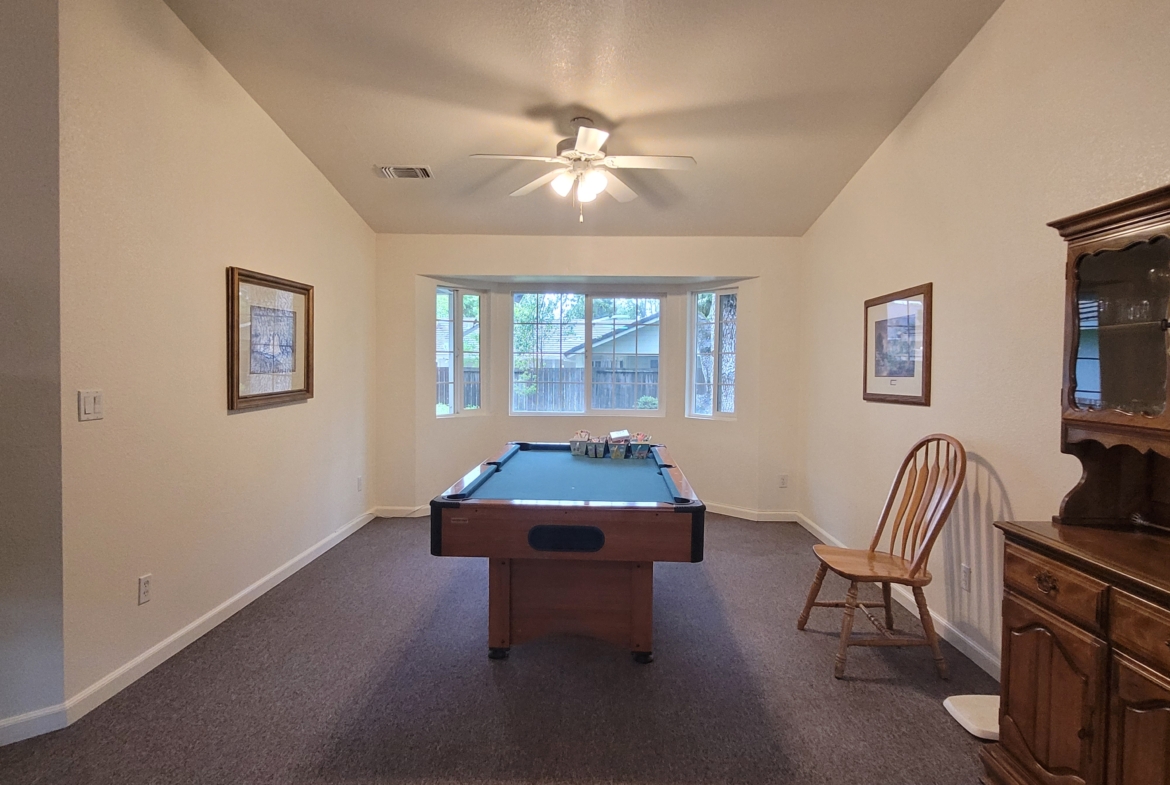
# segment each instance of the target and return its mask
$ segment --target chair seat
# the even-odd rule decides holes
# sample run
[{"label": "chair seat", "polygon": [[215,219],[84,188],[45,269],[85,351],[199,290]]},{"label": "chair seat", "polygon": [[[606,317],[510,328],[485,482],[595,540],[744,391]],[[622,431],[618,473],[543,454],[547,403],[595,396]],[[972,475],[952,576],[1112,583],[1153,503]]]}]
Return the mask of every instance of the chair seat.
[{"label": "chair seat", "polygon": [[832,571],[848,579],[861,582],[886,582],[914,586],[925,586],[931,582],[931,574],[924,569],[916,576],[910,577],[910,561],[888,553],[835,547],[817,543],[813,549],[816,556]]}]

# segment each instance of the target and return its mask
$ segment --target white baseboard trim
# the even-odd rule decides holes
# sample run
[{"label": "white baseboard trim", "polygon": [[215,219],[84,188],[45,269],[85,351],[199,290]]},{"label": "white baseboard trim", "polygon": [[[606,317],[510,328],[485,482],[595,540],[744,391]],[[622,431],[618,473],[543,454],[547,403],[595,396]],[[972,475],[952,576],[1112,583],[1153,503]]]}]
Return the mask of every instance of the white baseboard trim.
[{"label": "white baseboard trim", "polygon": [[[954,627],[947,619],[931,608],[930,613],[938,634],[998,681],[1000,677],[1000,658]],[[796,513],[796,520],[807,530],[823,542],[838,547],[846,547],[840,540],[830,534],[806,516]],[[895,600],[917,617],[918,611],[911,591],[906,586],[892,585],[892,595]]]},{"label": "white baseboard trim", "polygon": [[372,511],[376,517],[384,517],[388,518],[403,517],[423,517],[430,514],[430,509],[429,504],[415,507],[399,506],[385,506],[375,507]]},{"label": "white baseboard trim", "polygon": [[706,509],[710,512],[752,521],[777,522],[799,522],[800,513],[793,511],[762,511],[714,502],[705,502]]},{"label": "white baseboard trim", "polygon": [[6,745],[65,727],[68,723],[66,716],[66,703],[62,703],[19,715],[0,719],[0,746]]},{"label": "white baseboard trim", "polygon": [[13,717],[0,719],[0,746],[64,727],[76,721],[187,646],[356,531],[375,517],[375,511],[370,511],[350,521],[312,546],[165,639],[60,704]]},{"label": "white baseboard trim", "polygon": [[[982,669],[998,681],[1001,675],[1000,666],[1000,658],[951,625],[949,621],[934,611],[929,611],[939,636],[950,643]],[[917,607],[910,589],[901,585],[892,585],[892,596],[896,601],[917,617]]]}]

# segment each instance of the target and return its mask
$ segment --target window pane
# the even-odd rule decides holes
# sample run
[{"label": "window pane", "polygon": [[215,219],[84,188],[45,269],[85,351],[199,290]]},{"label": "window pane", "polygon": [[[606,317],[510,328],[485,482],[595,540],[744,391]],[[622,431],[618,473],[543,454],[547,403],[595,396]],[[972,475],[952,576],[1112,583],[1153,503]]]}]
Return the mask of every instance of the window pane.
[{"label": "window pane", "polygon": [[694,413],[702,415],[712,415],[712,385],[703,384],[701,385],[696,385],[695,390]]},{"label": "window pane", "polygon": [[636,392],[638,409],[653,410],[658,409],[658,388],[656,383],[654,384],[638,384]]},{"label": "window pane", "polygon": [[734,353],[736,350],[736,325],[735,321],[725,321],[721,323],[719,336],[720,344],[720,351],[726,353]]},{"label": "window pane", "polygon": [[710,354],[702,354],[696,356],[695,367],[695,377],[694,381],[696,385],[713,383],[714,369],[714,355]]},{"label": "window pane", "polygon": [[714,324],[699,322],[696,329],[696,351],[701,354],[710,353],[714,351]]},{"label": "window pane", "polygon": [[480,345],[480,296],[476,294],[463,294],[462,299],[462,349],[466,352],[478,352]]},{"label": "window pane", "polygon": [[734,391],[736,364],[737,320],[737,293],[700,292],[694,295],[694,328],[692,352],[693,376],[691,380],[691,412],[697,415],[710,415],[715,411],[728,414],[734,411]]},{"label": "window pane", "polygon": [[696,317],[698,321],[714,321],[714,293],[700,293],[696,295]]},{"label": "window pane", "polygon": [[735,389],[733,385],[720,385],[719,410],[722,413],[734,413],[735,409],[735,396],[734,391]]},{"label": "window pane", "polygon": [[436,290],[436,311],[435,336],[436,358],[436,415],[452,414],[455,410],[454,380],[453,376],[455,365],[453,334],[454,330],[454,291],[439,286]]},{"label": "window pane", "polygon": [[657,298],[594,298],[592,332],[593,372],[591,398],[591,408],[627,410],[659,408],[656,395],[642,402],[639,388],[647,388],[657,392],[661,300]]},{"label": "window pane", "polygon": [[441,415],[451,414],[454,410],[454,386],[452,376],[454,361],[453,353],[439,351],[436,355],[436,414]]},{"label": "window pane", "polygon": [[536,322],[537,308],[539,301],[539,295],[529,293],[521,294],[514,294],[514,321],[518,323],[521,322]]},{"label": "window pane", "polygon": [[452,342],[452,323],[449,321],[436,321],[436,351],[442,352],[451,351],[453,347]]},{"label": "window pane", "polygon": [[436,294],[436,350],[449,352],[454,350],[452,342],[452,322],[454,315],[453,293],[450,289],[438,288]]},{"label": "window pane", "polygon": [[720,317],[723,322],[735,321],[736,317],[737,303],[737,294],[721,294],[719,298],[720,302]]},{"label": "window pane", "polygon": [[585,296],[568,293],[514,294],[513,355],[513,411],[583,412],[584,363],[585,359],[584,334]]},{"label": "window pane", "polygon": [[735,381],[735,354],[722,354],[720,357],[720,383],[726,385],[734,385]]},{"label": "window pane", "polygon": [[462,406],[464,410],[479,409],[481,405],[480,394],[481,385],[480,358],[479,353],[465,353],[463,357],[462,369],[463,385],[463,391]]}]

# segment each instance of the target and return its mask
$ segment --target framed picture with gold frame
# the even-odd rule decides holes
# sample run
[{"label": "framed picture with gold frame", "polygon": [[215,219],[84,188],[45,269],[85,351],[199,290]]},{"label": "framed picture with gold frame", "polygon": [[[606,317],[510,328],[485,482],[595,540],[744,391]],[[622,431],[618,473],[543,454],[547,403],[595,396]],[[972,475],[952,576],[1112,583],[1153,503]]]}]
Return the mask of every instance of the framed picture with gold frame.
[{"label": "framed picture with gold frame", "polygon": [[930,406],[932,331],[932,282],[864,301],[864,364],[863,399],[869,401]]},{"label": "framed picture with gold frame", "polygon": [[227,270],[227,300],[228,410],[234,411],[272,406],[307,400],[313,397],[313,286],[230,266]]}]

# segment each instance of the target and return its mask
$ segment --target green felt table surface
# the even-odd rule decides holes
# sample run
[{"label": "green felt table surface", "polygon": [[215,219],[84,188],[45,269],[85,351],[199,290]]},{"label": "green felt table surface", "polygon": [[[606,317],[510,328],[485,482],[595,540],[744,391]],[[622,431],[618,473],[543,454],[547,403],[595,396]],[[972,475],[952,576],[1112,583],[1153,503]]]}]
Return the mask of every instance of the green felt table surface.
[{"label": "green felt table surface", "polygon": [[478,488],[469,496],[473,499],[595,501],[675,503],[672,490],[662,475],[654,458],[634,459],[588,458],[557,450],[522,450],[513,454]]}]

